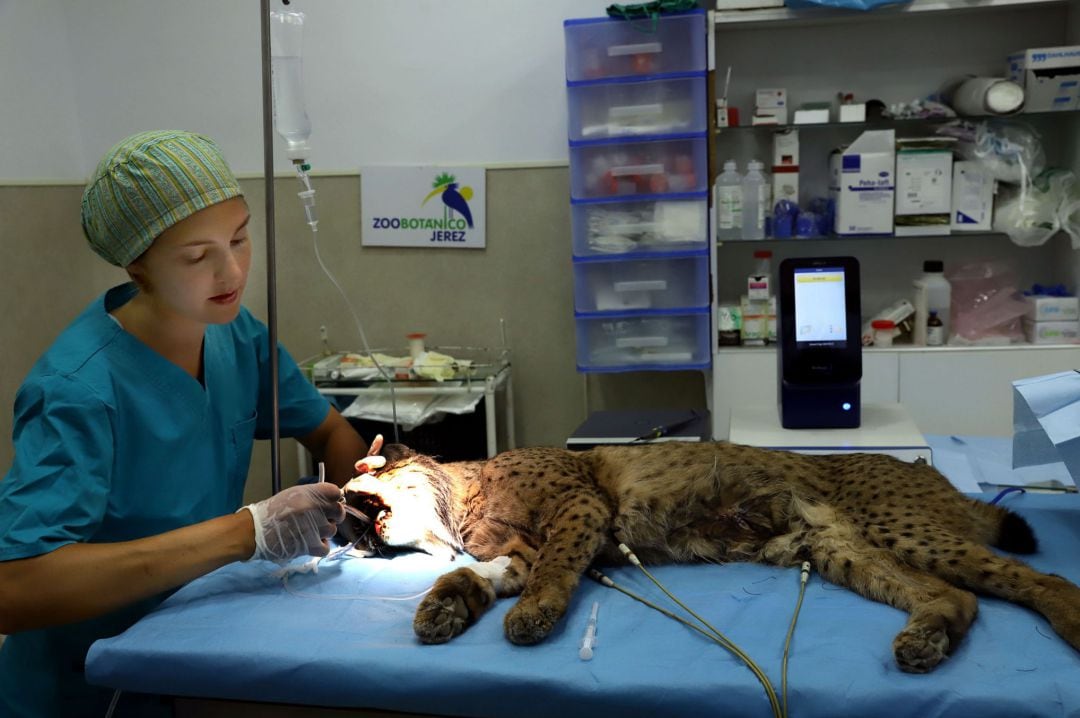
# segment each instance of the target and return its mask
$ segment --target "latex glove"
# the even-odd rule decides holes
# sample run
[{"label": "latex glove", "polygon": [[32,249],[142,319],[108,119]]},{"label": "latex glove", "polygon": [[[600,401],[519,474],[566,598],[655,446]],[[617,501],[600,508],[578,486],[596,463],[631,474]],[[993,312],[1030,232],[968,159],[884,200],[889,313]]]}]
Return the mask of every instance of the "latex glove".
[{"label": "latex glove", "polygon": [[251,512],[254,520],[256,549],[251,559],[271,560],[282,563],[303,555],[324,556],[330,551],[327,540],[336,533],[338,525],[346,516],[341,489],[332,483],[317,483],[290,487],[267,499],[244,507]]}]

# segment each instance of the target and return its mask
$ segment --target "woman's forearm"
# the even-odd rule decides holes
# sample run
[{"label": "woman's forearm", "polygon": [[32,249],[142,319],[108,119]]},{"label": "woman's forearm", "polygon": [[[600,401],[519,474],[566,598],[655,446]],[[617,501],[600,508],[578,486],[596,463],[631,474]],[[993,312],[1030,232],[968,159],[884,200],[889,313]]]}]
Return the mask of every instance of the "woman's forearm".
[{"label": "woman's forearm", "polygon": [[230,562],[249,559],[255,551],[253,518],[248,510],[142,539],[112,543],[77,543],[64,546],[49,553],[29,558],[0,562],[0,633],[10,633],[89,619],[177,587]]}]

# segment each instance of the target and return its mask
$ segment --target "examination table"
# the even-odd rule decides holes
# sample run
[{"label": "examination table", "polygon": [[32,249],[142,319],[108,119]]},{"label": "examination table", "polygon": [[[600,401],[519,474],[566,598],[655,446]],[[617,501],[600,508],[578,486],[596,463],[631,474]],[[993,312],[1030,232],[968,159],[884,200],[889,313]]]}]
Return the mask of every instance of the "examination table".
[{"label": "examination table", "polygon": [[[769,704],[758,680],[738,659],[697,633],[611,589],[584,578],[566,615],[546,642],[532,647],[513,646],[503,636],[502,618],[515,599],[502,600],[474,626],[446,645],[422,646],[412,633],[412,616],[420,597],[390,600],[419,594],[440,574],[472,559],[451,563],[416,553],[392,558],[345,559],[321,564],[317,573],[292,575],[285,587],[273,564],[259,562],[231,564],[183,587],[124,634],[94,643],[87,661],[89,681],[119,689],[174,695],[181,715],[385,715],[382,710],[424,715],[532,718],[619,716],[771,716]],[[981,597],[979,615],[961,646],[930,675],[901,673],[892,658],[891,641],[907,620],[904,613],[828,583],[812,573],[791,647],[788,695],[791,718],[854,716],[967,717],[1080,716],[1080,654],[1059,638],[1040,615],[1001,600]],[[798,570],[747,564],[654,567],[653,572],[671,590],[754,658],[781,693],[780,668],[784,640],[798,594]],[[1000,501],[1029,520],[1042,544],[1038,553],[1023,558],[1038,570],[1056,573],[1080,584],[1080,495],[1009,493]],[[669,609],[678,610],[638,570],[626,567],[607,572],[617,582]],[[953,453],[946,437],[935,437],[935,462],[945,473],[967,471],[971,461]],[[591,661],[580,660],[578,650],[593,601],[599,601],[596,647]],[[325,707],[372,709],[367,712],[324,711]]]}]

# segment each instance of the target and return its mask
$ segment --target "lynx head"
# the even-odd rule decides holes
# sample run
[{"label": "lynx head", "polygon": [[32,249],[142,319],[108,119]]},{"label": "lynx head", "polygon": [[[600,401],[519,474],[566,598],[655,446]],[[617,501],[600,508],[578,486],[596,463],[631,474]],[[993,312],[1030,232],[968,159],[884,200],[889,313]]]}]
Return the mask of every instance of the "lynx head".
[{"label": "lynx head", "polygon": [[345,487],[347,502],[371,518],[377,538],[383,544],[390,547],[415,549],[436,555],[452,554],[461,550],[461,541],[452,528],[450,478],[435,460],[416,453],[404,446],[392,444],[385,447],[382,454],[387,460],[386,465],[374,474],[365,474],[352,479]]}]

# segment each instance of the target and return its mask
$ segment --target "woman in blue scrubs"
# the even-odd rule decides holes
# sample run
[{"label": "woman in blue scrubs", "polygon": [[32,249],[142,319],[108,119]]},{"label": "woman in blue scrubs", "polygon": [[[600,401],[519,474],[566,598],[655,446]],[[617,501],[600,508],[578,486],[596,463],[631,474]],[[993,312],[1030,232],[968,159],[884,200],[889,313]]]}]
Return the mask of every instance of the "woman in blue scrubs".
[{"label": "woman in blue scrubs", "polygon": [[[121,632],[176,587],[233,561],[258,558],[282,561],[306,554],[322,555],[344,514],[340,491],[370,447],[305,379],[290,356],[278,346],[280,434],[296,438],[327,465],[331,483],[292,487],[239,511],[253,443],[272,434],[269,332],[240,303],[250,267],[249,211],[237,182],[214,142],[187,132],[159,131],[136,134],[112,148],[99,165],[82,198],[83,229],[93,249],[112,264],[126,268],[131,282],[106,291],[75,320],[37,362],[15,397],[14,463],[0,484],[0,633],[11,634],[0,648],[0,716],[104,716],[113,691],[86,684],[82,666],[92,641]],[[124,695],[115,715],[145,715],[163,707],[159,698]]]}]

